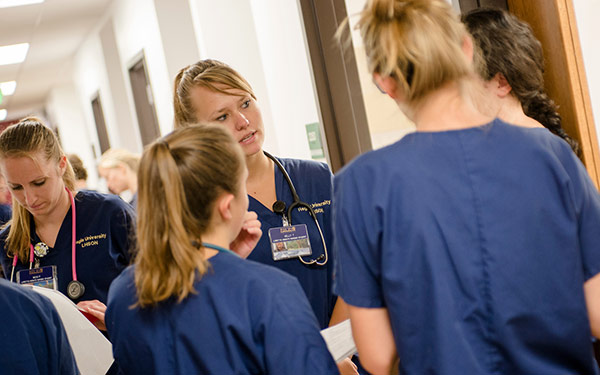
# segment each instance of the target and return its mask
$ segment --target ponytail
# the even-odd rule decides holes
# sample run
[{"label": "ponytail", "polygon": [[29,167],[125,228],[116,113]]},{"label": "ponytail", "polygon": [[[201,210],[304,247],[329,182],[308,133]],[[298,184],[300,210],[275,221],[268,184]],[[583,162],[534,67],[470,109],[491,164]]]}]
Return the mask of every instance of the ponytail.
[{"label": "ponytail", "polygon": [[529,100],[525,100],[523,104],[524,111],[526,115],[536,120],[554,134],[560,137],[566,141],[578,157],[581,157],[581,150],[578,142],[566,133],[561,124],[561,116],[557,111],[557,107],[553,100],[548,97],[546,93],[538,91]]},{"label": "ponytail", "polygon": [[197,245],[202,242],[201,236],[210,228],[214,204],[219,195],[224,192],[235,194],[239,191],[244,160],[241,149],[226,130],[218,126],[189,126],[175,131],[150,145],[142,156],[138,174],[138,208],[137,229],[139,250],[136,258],[135,283],[138,294],[138,304],[142,307],[152,306],[171,297],[181,301],[194,291],[194,282],[205,274],[209,267],[203,247]]}]

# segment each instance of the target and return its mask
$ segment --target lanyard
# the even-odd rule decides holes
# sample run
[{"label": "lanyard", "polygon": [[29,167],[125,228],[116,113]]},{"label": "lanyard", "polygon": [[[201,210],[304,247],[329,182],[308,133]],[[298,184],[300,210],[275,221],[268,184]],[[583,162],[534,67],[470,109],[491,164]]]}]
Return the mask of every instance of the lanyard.
[{"label": "lanyard", "polygon": [[[76,266],[76,214],[74,197],[73,196],[69,189],[65,188],[69,196],[71,202],[72,218],[72,240],[71,244],[72,250],[72,274],[73,280],[77,281]],[[13,280],[14,270],[17,265],[18,261],[18,256],[16,253],[13,260],[11,276],[11,281]],[[34,259],[34,246],[30,243],[30,268],[31,270]]]},{"label": "lanyard", "polygon": [[230,250],[224,248],[219,246],[208,243],[203,242],[202,245],[202,246],[216,250],[220,252],[229,253],[239,257],[239,255]]}]

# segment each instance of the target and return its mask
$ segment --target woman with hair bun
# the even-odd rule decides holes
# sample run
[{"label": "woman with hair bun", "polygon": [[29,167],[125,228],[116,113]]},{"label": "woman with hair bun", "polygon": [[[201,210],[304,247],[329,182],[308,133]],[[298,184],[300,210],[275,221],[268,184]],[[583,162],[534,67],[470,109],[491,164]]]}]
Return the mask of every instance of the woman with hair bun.
[{"label": "woman with hair bun", "polygon": [[478,8],[461,17],[476,44],[475,68],[484,81],[484,96],[477,101],[484,111],[516,125],[532,127],[545,127],[553,133],[566,141],[577,155],[582,156],[578,142],[567,134],[563,128],[557,106],[548,96],[544,87],[544,59],[541,43],[536,39],[530,26],[508,12],[500,9]]},{"label": "woman with hair bun", "polygon": [[474,85],[481,85],[472,68],[473,44],[466,29],[446,0],[368,0],[358,23],[367,56],[368,65],[376,82],[416,124],[416,131],[389,146],[359,156],[336,175],[334,182],[334,232],[338,261],[336,268],[336,291],[349,306],[353,334],[364,368],[375,374],[390,373],[398,357],[400,374],[597,374],[590,337],[600,335],[600,197],[580,161],[565,142],[544,129],[517,126],[480,114],[468,95]]},{"label": "woman with hair bun", "polygon": [[228,247],[240,237],[245,237],[248,244],[254,246],[262,234],[255,216],[248,221],[248,201],[245,182],[248,174],[241,148],[223,127],[206,125],[179,129],[150,145],[143,154],[138,172],[139,188],[138,215],[139,251],[134,264],[112,283],[106,318],[116,363],[126,374],[338,374],[337,368],[319,332],[318,323],[297,280],[274,268],[241,258]]}]

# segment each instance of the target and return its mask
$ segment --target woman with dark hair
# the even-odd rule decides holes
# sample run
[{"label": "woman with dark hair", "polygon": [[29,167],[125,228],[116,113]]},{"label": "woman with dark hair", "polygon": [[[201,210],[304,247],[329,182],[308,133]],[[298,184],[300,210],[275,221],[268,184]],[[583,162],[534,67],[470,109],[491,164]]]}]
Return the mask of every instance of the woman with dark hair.
[{"label": "woman with dark hair", "polygon": [[561,124],[561,119],[554,101],[548,97],[544,87],[544,59],[541,43],[536,39],[530,26],[513,15],[500,9],[478,8],[462,16],[462,20],[473,37],[476,46],[475,61],[475,68],[484,81],[484,98],[476,101],[483,111],[513,124],[532,127],[545,127],[553,133],[564,139],[579,157],[581,153],[578,142],[566,133]]}]

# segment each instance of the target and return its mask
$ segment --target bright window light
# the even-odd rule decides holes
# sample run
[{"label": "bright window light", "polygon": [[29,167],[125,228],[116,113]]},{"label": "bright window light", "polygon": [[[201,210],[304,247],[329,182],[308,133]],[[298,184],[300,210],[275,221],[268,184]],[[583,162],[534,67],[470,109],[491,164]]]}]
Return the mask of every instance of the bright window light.
[{"label": "bright window light", "polygon": [[41,3],[45,0],[0,0],[0,8],[4,8],[21,6]]},{"label": "bright window light", "polygon": [[16,87],[16,81],[7,81],[9,82],[4,82],[0,83],[0,90],[3,96],[8,96],[14,94]]},{"label": "bright window light", "polygon": [[0,109],[0,121],[4,121],[6,119],[7,115],[7,110],[5,109]]},{"label": "bright window light", "polygon": [[29,47],[29,43],[21,43],[19,44],[3,46],[0,46],[0,65],[6,65],[18,63],[24,61]]}]

